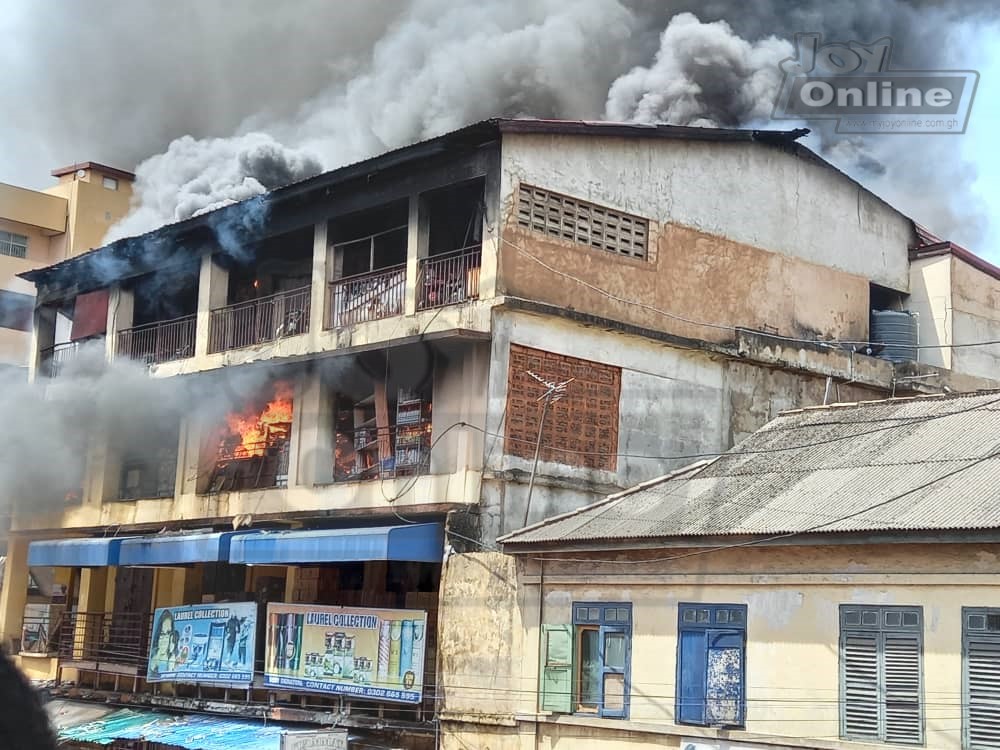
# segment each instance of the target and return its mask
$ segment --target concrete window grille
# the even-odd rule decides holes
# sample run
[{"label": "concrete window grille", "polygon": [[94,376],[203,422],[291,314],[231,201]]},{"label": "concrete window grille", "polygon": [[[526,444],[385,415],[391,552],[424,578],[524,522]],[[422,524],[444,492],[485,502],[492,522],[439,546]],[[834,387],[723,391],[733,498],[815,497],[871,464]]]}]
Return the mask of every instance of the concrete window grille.
[{"label": "concrete window grille", "polygon": [[922,667],[922,609],[918,607],[885,607],[858,605],[842,605],[840,609],[840,675],[841,735],[843,739],[919,745],[924,743],[924,721]]},{"label": "concrete window grille", "polygon": [[522,183],[518,192],[518,225],[536,232],[585,245],[614,254],[643,260],[647,258],[648,232],[648,220],[592,203]]}]

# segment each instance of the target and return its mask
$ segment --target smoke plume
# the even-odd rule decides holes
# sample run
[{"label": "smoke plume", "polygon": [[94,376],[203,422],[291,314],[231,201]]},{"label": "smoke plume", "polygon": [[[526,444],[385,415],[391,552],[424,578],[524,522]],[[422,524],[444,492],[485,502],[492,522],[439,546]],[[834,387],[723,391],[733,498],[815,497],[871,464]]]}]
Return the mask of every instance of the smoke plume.
[{"label": "smoke plume", "polygon": [[[981,28],[995,21],[993,4],[980,0],[878,0],[868,3],[834,0],[789,3],[784,0],[578,0],[417,0],[348,4],[306,0],[293,6],[259,0],[245,2],[146,4],[99,0],[52,9],[25,3],[7,38],[46,38],[46,66],[37,65],[30,57],[1,59],[6,73],[0,82],[5,101],[33,101],[46,117],[14,107],[0,127],[16,128],[23,155],[13,155],[14,174],[43,157],[54,163],[93,158],[127,167],[139,161],[137,209],[110,237],[132,235],[357,160],[494,115],[653,121],[700,125],[789,127],[768,119],[779,77],[777,62],[791,53],[791,41],[797,32],[819,32],[825,40],[869,42],[886,34],[894,39],[893,65],[899,69],[975,68],[985,47]],[[827,123],[810,123],[809,145],[936,232],[976,247],[986,214],[958,185],[968,185],[976,170],[959,156],[960,138],[941,136],[838,136]],[[78,34],[94,16],[102,20],[102,35]],[[128,63],[109,40],[130,40]]]}]

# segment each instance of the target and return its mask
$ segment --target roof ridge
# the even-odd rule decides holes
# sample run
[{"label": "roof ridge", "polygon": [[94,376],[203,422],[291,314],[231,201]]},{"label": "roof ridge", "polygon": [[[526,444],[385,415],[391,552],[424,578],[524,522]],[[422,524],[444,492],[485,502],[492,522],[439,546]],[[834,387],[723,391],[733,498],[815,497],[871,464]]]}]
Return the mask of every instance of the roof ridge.
[{"label": "roof ridge", "polygon": [[948,400],[960,398],[983,396],[1000,393],[1000,388],[995,389],[980,389],[973,391],[927,394],[917,394],[905,396],[897,396],[881,399],[875,399],[858,401],[806,406],[780,411],[778,417],[816,411],[832,411],[838,409],[842,409],[873,406],[877,404],[900,404],[923,400]]},{"label": "roof ridge", "polygon": [[651,479],[607,496],[597,501],[558,515],[549,517],[535,523],[510,532],[497,538],[497,543],[503,543],[518,535],[574,516],[614,502],[640,491],[671,480],[688,473],[695,473],[718,459],[718,456],[710,459],[704,459],[694,462],[672,472]]}]

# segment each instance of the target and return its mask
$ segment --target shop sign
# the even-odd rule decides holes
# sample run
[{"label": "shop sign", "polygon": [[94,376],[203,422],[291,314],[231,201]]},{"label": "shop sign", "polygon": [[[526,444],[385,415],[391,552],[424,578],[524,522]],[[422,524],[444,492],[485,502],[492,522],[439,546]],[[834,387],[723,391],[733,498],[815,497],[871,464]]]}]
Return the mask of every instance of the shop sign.
[{"label": "shop sign", "polygon": [[231,686],[249,686],[253,679],[257,610],[257,603],[243,603],[188,605],[155,609],[147,672],[147,682],[173,682],[210,683]]},{"label": "shop sign", "polygon": [[330,607],[295,604],[269,603],[267,609],[266,649],[264,683],[266,687],[342,695],[365,699],[419,704],[422,697],[427,628],[426,611]]},{"label": "shop sign", "polygon": [[281,735],[280,750],[348,750],[348,731],[344,730],[327,730],[292,732],[286,732]]}]

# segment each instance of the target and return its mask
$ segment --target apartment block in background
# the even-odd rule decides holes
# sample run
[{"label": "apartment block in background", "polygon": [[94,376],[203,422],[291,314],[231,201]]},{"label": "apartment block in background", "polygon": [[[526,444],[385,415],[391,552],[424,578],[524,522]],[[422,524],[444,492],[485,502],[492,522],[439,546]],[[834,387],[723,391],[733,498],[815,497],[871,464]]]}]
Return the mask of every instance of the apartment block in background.
[{"label": "apartment block in background", "polygon": [[0,367],[26,368],[29,354],[35,291],[32,284],[18,277],[19,273],[53,264],[100,246],[108,229],[128,212],[134,177],[132,173],[92,162],[85,162],[54,170],[51,174],[59,180],[57,184],[43,190],[37,190],[0,183]]}]

